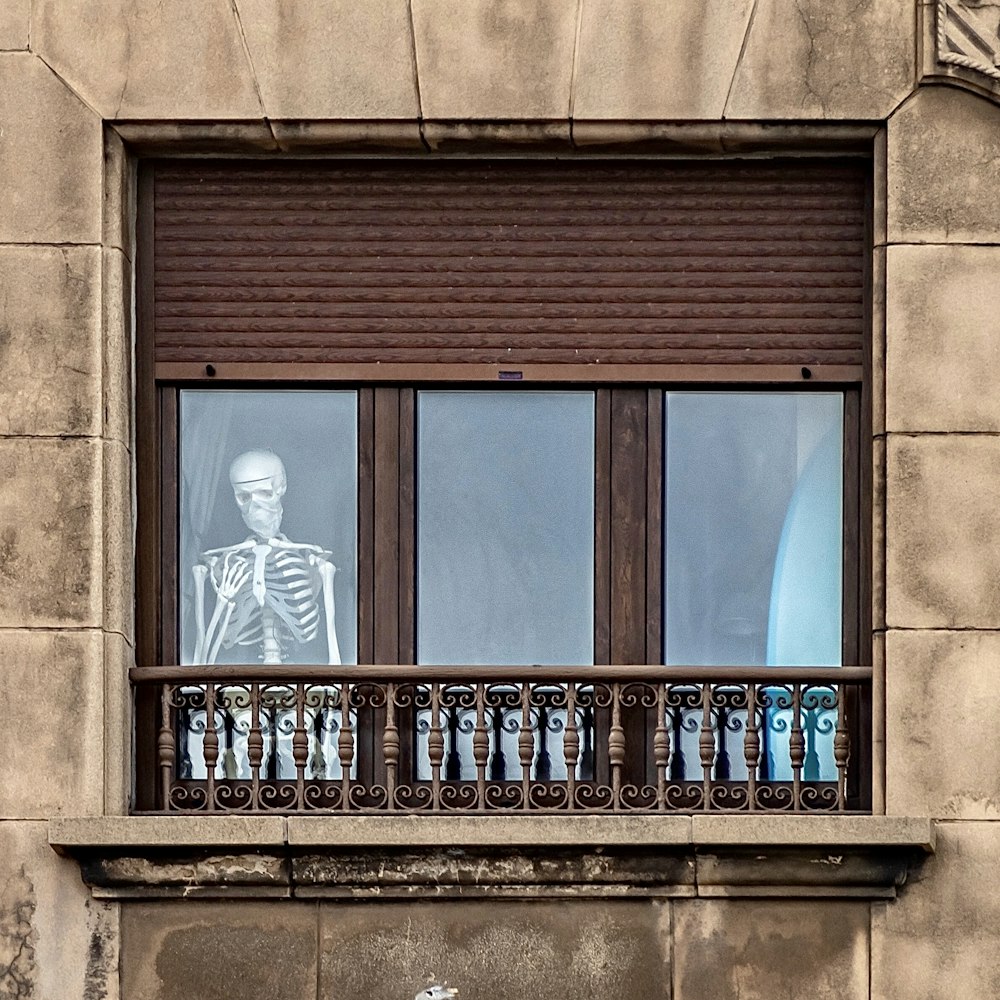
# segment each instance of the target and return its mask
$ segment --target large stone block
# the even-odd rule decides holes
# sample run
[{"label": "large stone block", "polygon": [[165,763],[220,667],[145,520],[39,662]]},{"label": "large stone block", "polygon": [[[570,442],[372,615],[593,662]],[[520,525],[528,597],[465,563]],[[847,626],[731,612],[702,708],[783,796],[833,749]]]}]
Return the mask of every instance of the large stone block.
[{"label": "large stone block", "polygon": [[353,0],[240,0],[237,5],[267,117],[279,119],[417,119],[418,109],[411,25],[406,0],[359,3]]},{"label": "large stone block", "polygon": [[670,997],[669,904],[646,901],[493,901],[473,900],[442,903],[326,904],[321,909],[321,973],[319,995],[330,1000],[394,1000],[411,997],[432,978],[458,988],[460,997],[518,1000],[529,997],[550,1000],[595,1000],[620,996],[662,1000]]},{"label": "large stone block", "polygon": [[422,115],[426,118],[465,119],[565,119],[568,115],[578,7],[578,0],[550,0],[542,5],[532,0],[412,0]]},{"label": "large stone block", "polygon": [[996,373],[1000,366],[1000,248],[968,246],[897,246],[888,248],[887,417],[889,431],[1000,431],[1000,400],[996,392]]},{"label": "large stone block", "polygon": [[118,249],[130,259],[134,256],[135,237],[136,195],[135,160],[129,155],[122,138],[116,130],[105,129],[104,161],[103,243],[105,247]]},{"label": "large stone block", "polygon": [[40,59],[28,53],[0,53],[0,124],[0,243],[83,243],[99,241],[101,225],[102,160],[101,119],[77,97]]},{"label": "large stone block", "polygon": [[996,732],[1000,726],[1000,704],[995,694],[1000,675],[1000,634],[993,632],[952,631],[888,631],[886,638],[886,771],[888,812],[895,815],[923,815],[943,818],[1000,819],[1000,773],[983,763],[995,759]]},{"label": "large stone block", "polygon": [[1000,515],[996,498],[1000,495],[1000,439],[994,436],[936,435],[910,437],[889,434],[887,454],[887,544],[886,597],[888,627],[947,628],[1000,628]]},{"label": "large stone block", "polygon": [[231,903],[162,902],[123,905],[121,940],[122,996],[130,1000],[315,1000],[317,993],[317,913],[315,905],[235,901]]},{"label": "large stone block", "polygon": [[179,0],[153,4],[140,0],[36,0],[33,13],[32,45],[56,71],[106,119],[261,119],[263,112],[231,0]]},{"label": "large stone block", "polygon": [[102,256],[103,374],[103,433],[106,438],[132,446],[133,337],[132,322],[132,264],[120,250],[104,248]]},{"label": "large stone block", "polygon": [[45,822],[6,822],[0,824],[0,997],[30,1000],[116,1000],[118,996],[118,904],[97,903],[90,899],[75,862],[57,857],[47,844]]},{"label": "large stone block", "polygon": [[57,632],[0,629],[0,662],[4,663],[0,691],[0,718],[7,720],[8,734],[0,754],[4,777],[0,785],[0,818],[42,818],[55,815],[95,815],[101,813],[103,794],[103,639],[98,630]]},{"label": "large stone block", "polygon": [[103,626],[106,630],[117,632],[132,642],[134,615],[134,529],[132,495],[132,465],[130,453],[121,442],[105,441],[103,445],[103,546],[104,568],[103,594],[104,610]]},{"label": "large stone block", "polygon": [[642,0],[625,4],[612,0],[589,0],[583,5],[573,109],[575,119],[722,119],[753,4],[752,0],[709,5],[700,0],[677,0],[668,4],[660,0]]},{"label": "large stone block", "polygon": [[46,627],[99,625],[102,609],[101,520],[102,496],[102,454],[100,441],[17,438],[0,439],[0,627]]},{"label": "large stone block", "polygon": [[101,339],[100,298],[101,278],[100,249],[95,247],[0,247],[0,286],[5,290],[0,299],[0,435],[99,435],[101,426]]},{"label": "large stone block", "polygon": [[136,664],[133,647],[121,634],[114,632],[103,632],[103,647],[104,710],[103,719],[104,771],[104,813],[109,816],[124,816],[129,810],[132,780],[132,753],[131,736],[133,728],[132,693],[128,678],[128,669]]},{"label": "large stone block", "polygon": [[915,59],[915,20],[912,5],[889,0],[802,0],[792,5],[785,0],[759,0],[749,29],[745,49],[733,79],[731,94],[726,110],[726,118],[765,119],[783,118],[876,119],[885,118],[912,90]]},{"label": "large stone block", "polygon": [[885,628],[886,610],[886,444],[884,436],[873,439],[872,450],[872,575],[871,579],[872,591],[872,627],[877,630]]},{"label": "large stone block", "polygon": [[769,901],[689,901],[674,903],[674,1000],[719,1000],[724,997],[745,1000],[772,1000],[777,997],[814,1000],[868,1000],[868,940],[869,912],[867,904],[854,902],[785,900]]},{"label": "large stone block", "polygon": [[995,243],[1000,226],[1000,200],[994,196],[1000,184],[1000,109],[992,102],[952,87],[923,87],[888,122],[888,239],[890,243],[950,242]]},{"label": "large stone block", "polygon": [[4,4],[0,9],[0,51],[7,50],[24,50],[28,48],[29,42],[30,16],[31,0],[5,0]]},{"label": "large stone block", "polygon": [[939,1000],[946,997],[961,998],[994,997],[1000,995],[1000,952],[996,945],[996,929],[1000,921],[1000,894],[995,890],[1000,879],[1000,823],[947,823],[939,826],[936,854],[925,862],[922,871],[911,876],[898,901],[873,908],[871,1000]]}]

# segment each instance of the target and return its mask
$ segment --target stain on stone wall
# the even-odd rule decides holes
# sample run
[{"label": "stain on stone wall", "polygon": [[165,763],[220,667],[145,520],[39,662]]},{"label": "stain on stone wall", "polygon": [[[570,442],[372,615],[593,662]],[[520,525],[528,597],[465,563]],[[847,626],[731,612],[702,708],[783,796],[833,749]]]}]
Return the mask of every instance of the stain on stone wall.
[{"label": "stain on stone wall", "polygon": [[87,901],[88,921],[90,928],[84,986],[83,1000],[106,1000],[117,995],[117,991],[110,989],[117,972],[117,930],[110,919],[109,911],[107,907]]},{"label": "stain on stone wall", "polygon": [[35,889],[22,864],[9,878],[0,893],[0,1000],[23,1000],[35,996],[35,947],[36,935],[32,923],[36,907]]}]

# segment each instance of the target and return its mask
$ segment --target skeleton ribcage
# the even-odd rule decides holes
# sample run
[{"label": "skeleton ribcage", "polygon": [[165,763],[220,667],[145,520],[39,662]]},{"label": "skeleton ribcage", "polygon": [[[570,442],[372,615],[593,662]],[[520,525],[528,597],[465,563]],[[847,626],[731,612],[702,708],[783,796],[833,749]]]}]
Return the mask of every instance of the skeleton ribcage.
[{"label": "skeleton ribcage", "polygon": [[[278,620],[274,625],[282,631],[279,637],[285,650],[289,641],[296,643],[307,643],[317,636],[320,613],[318,599],[321,592],[321,582],[318,569],[309,563],[308,558],[293,550],[275,549],[266,556],[264,578],[266,587],[265,608],[272,609]],[[234,610],[223,639],[223,646],[228,649],[235,645],[254,645],[262,643],[265,622],[263,612],[252,591],[252,572],[254,561],[252,551],[244,561],[251,571],[251,576],[236,595]],[[222,571],[218,563],[214,571],[217,575]]]}]

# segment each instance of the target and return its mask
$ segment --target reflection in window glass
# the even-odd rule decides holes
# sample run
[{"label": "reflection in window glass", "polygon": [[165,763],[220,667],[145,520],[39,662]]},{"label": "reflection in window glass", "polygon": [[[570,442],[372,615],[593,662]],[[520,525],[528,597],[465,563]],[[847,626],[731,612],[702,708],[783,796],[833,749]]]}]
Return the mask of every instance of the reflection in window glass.
[{"label": "reflection in window glass", "polygon": [[354,391],[307,392],[190,390],[180,393],[180,654],[182,663],[299,663],[356,662],[356,591],[357,403]]},{"label": "reflection in window glass", "polygon": [[666,394],[665,569],[665,663],[681,665],[840,665],[842,637],[842,395],[835,393],[788,393],[672,392]]},{"label": "reflection in window glass", "polygon": [[586,392],[511,391],[422,391],[418,394],[417,519],[418,524],[417,661],[436,664],[585,664],[593,661],[594,395]]}]

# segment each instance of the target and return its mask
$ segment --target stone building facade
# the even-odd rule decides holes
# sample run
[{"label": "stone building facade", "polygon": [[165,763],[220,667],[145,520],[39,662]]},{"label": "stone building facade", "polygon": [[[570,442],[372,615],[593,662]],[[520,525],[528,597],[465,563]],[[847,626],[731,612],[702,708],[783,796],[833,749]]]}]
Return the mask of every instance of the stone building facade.
[{"label": "stone building facade", "polygon": [[[1000,781],[995,747],[1000,711],[991,678],[1000,661],[999,401],[992,366],[1000,361],[1000,35],[1000,8],[991,2],[894,0],[617,0],[173,0],[7,0],[0,8],[0,716],[0,997],[63,1000],[202,998],[409,998],[430,978],[447,979],[467,998],[641,996],[651,998],[792,997],[887,1000],[996,995],[1000,978],[993,928],[1000,916],[993,878],[1000,869]],[[135,749],[128,669],[135,663],[134,538],[136,482],[134,380],[137,165],[150,156],[293,157],[580,156],[597,151],[625,159],[829,154],[848,149],[866,155],[873,180],[871,255],[873,816],[699,816],[555,818],[207,817],[132,815]]]}]

